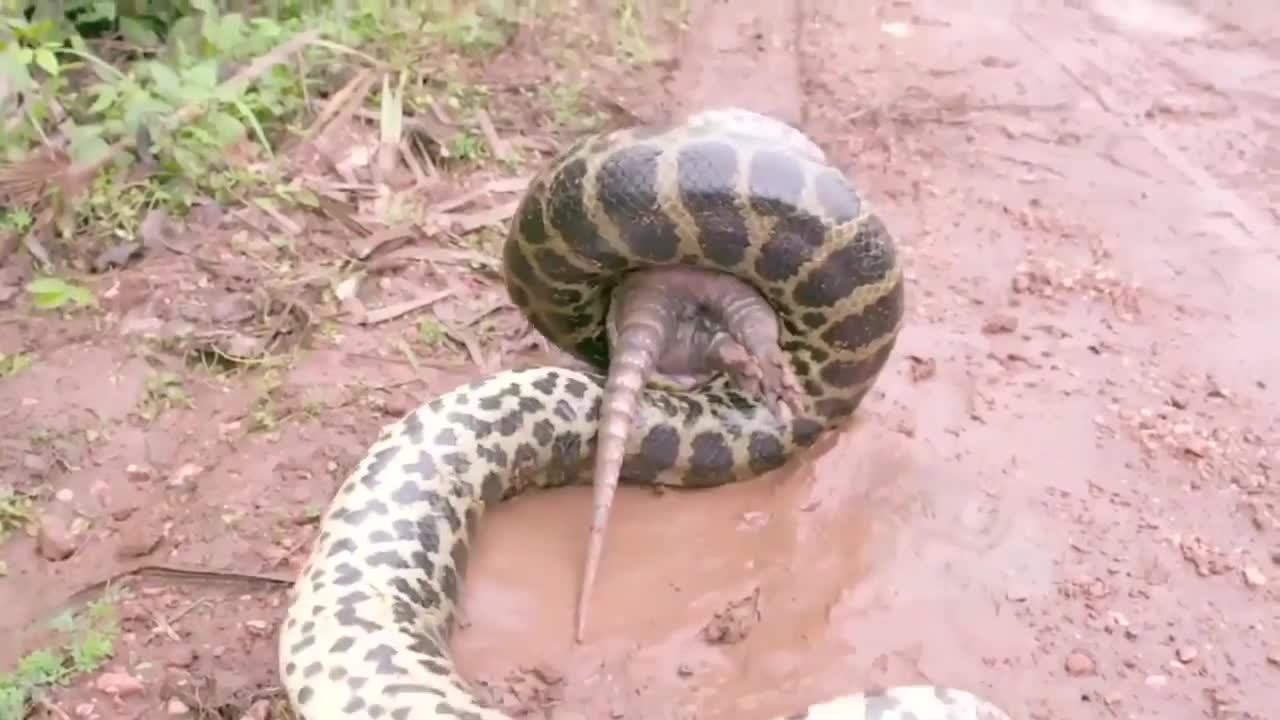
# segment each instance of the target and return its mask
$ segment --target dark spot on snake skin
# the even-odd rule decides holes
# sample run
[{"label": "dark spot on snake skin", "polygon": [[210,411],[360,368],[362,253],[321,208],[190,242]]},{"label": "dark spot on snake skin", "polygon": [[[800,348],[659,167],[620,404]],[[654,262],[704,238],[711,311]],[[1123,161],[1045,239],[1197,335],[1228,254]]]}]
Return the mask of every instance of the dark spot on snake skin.
[{"label": "dark spot on snake skin", "polygon": [[549,295],[549,300],[556,305],[561,306],[571,306],[582,301],[583,297],[582,292],[573,288],[561,287],[557,287],[552,289]]},{"label": "dark spot on snake skin", "polygon": [[419,452],[418,457],[415,462],[405,464],[402,469],[405,473],[415,477],[419,482],[432,480],[436,475],[437,471],[435,459],[433,455],[429,452],[424,450]]},{"label": "dark spot on snake skin", "polygon": [[545,407],[545,403],[541,400],[537,398],[525,395],[520,397],[518,401],[518,407],[520,411],[527,413],[534,413],[542,411]]},{"label": "dark spot on snake skin", "polygon": [[550,372],[531,383],[531,386],[545,395],[551,395],[556,389],[559,378],[559,374],[554,372]]},{"label": "dark spot on snake skin", "polygon": [[802,315],[800,319],[805,326],[811,329],[815,329],[822,326],[826,321],[828,316],[819,312],[807,312]]},{"label": "dark spot on snake skin", "polygon": [[803,380],[802,383],[806,392],[811,396],[819,396],[825,393],[825,388],[814,378],[810,377]]},{"label": "dark spot on snake skin", "polygon": [[413,627],[418,618],[418,614],[410,603],[403,600],[398,600],[392,603],[392,614],[393,620],[396,624],[408,627]]},{"label": "dark spot on snake skin", "polygon": [[786,333],[790,336],[798,336],[802,334],[802,329],[795,319],[788,314],[780,315],[780,322]]},{"label": "dark spot on snake skin", "polygon": [[823,367],[820,374],[823,380],[836,387],[846,388],[866,383],[873,379],[886,363],[893,349],[893,345],[888,343],[869,357],[857,362],[834,361]]},{"label": "dark spot on snake skin", "polygon": [[771,282],[780,282],[792,278],[799,270],[803,264],[812,258],[817,250],[825,242],[825,227],[819,219],[801,210],[796,210],[789,214],[778,217],[770,231],[769,238],[761,248],[755,264],[755,270],[764,279]]},{"label": "dark spot on snake skin", "polygon": [[[531,444],[521,443],[515,451],[514,460],[510,474],[512,478],[512,484],[518,488],[538,471],[538,453]],[[502,485],[502,496],[506,494],[506,484]]]},{"label": "dark spot on snake skin", "polygon": [[422,655],[434,658],[443,658],[444,654],[441,648],[427,635],[417,634],[414,640],[408,647],[409,651]]},{"label": "dark spot on snake skin", "polygon": [[410,478],[400,485],[391,495],[391,499],[397,503],[403,505],[420,502],[427,502],[435,493],[420,481],[416,478]]},{"label": "dark spot on snake skin", "polygon": [[518,410],[514,410],[505,414],[498,420],[496,425],[498,433],[504,437],[510,437],[520,432],[523,426],[523,413]]},{"label": "dark spot on snake skin", "polygon": [[529,307],[529,299],[528,292],[521,286],[510,280],[509,279],[507,287],[508,293],[514,305],[519,308],[526,309]]},{"label": "dark spot on snake skin", "polygon": [[402,674],[406,671],[394,662],[397,653],[394,648],[386,644],[380,644],[365,653],[363,660],[374,663],[374,672],[380,675],[393,675]]},{"label": "dark spot on snake skin", "polygon": [[554,435],[554,426],[552,422],[544,418],[536,422],[531,430],[534,438],[539,444],[544,447],[550,443]]},{"label": "dark spot on snake skin", "polygon": [[826,362],[830,358],[830,354],[826,349],[814,346],[808,348],[810,358],[813,362],[820,363]]},{"label": "dark spot on snake skin", "polygon": [[424,428],[420,418],[416,412],[411,412],[403,418],[403,427],[405,433],[413,443],[420,444],[424,438]]},{"label": "dark spot on snake skin", "polygon": [[[360,483],[367,488],[373,488],[377,483],[380,475],[396,456],[398,453],[398,448],[392,446],[380,450],[375,453],[372,460],[361,477]],[[416,442],[421,442],[421,432],[419,432],[419,440]]]},{"label": "dark spot on snake skin", "polygon": [[814,407],[815,411],[820,415],[829,420],[845,417],[853,413],[856,408],[856,404],[847,399],[841,398],[827,398],[817,402]]},{"label": "dark spot on snake skin", "polygon": [[822,340],[834,347],[842,349],[856,349],[882,337],[895,330],[903,313],[903,284],[900,279],[891,291],[867,306],[862,313],[843,317],[822,333]]},{"label": "dark spot on snake skin", "polygon": [[844,177],[838,172],[832,169],[826,169],[817,174],[814,180],[814,191],[822,210],[832,222],[838,224],[855,220],[861,212],[861,202]]},{"label": "dark spot on snake skin", "polygon": [[536,250],[532,260],[535,266],[548,281],[554,285],[584,285],[589,283],[594,279],[591,273],[573,264],[557,251],[549,248]]},{"label": "dark spot on snake skin", "polygon": [[359,568],[344,561],[335,567],[335,576],[332,584],[345,587],[362,581],[363,575]]},{"label": "dark spot on snake skin", "polygon": [[296,655],[313,646],[316,642],[316,636],[312,635],[307,635],[291,645],[290,650],[291,654]]},{"label": "dark spot on snake skin", "polygon": [[456,603],[458,596],[458,579],[457,574],[452,567],[446,565],[442,567],[440,588],[444,595],[452,602]]},{"label": "dark spot on snake skin", "polygon": [[478,713],[457,708],[446,702],[441,702],[436,706],[435,711],[443,717],[459,720],[484,720],[483,716]]},{"label": "dark spot on snake skin", "polygon": [[580,470],[583,456],[582,441],[577,434],[568,432],[558,434],[552,443],[551,456],[547,464],[547,474],[548,482],[552,485],[562,485],[571,483],[575,481]]},{"label": "dark spot on snake skin", "polygon": [[460,426],[470,432],[478,439],[483,439],[489,435],[492,431],[491,423],[480,419],[470,414],[453,412],[447,414],[446,419],[451,423]]},{"label": "dark spot on snake skin", "polygon": [[354,552],[357,546],[353,540],[349,538],[343,538],[336,541],[331,545],[326,557],[331,558],[341,553],[348,552]]},{"label": "dark spot on snake skin", "polygon": [[386,567],[394,569],[410,569],[410,562],[397,551],[379,551],[366,556],[365,562],[368,566],[375,567]]},{"label": "dark spot on snake skin", "polygon": [[[409,581],[402,577],[394,577],[389,582],[390,585],[408,604],[420,607],[433,607],[428,601],[429,596],[423,592],[421,587],[415,588],[410,585]],[[426,573],[431,574],[432,570],[427,570]]]},{"label": "dark spot on snake skin", "polygon": [[692,453],[689,460],[690,469],[685,478],[690,486],[704,486],[721,484],[730,479],[733,465],[733,456],[722,435],[716,431],[706,431],[695,436],[691,443]]},{"label": "dark spot on snake skin", "polygon": [[574,398],[580,399],[584,397],[588,389],[588,385],[579,380],[571,378],[565,382],[565,391]]},{"label": "dark spot on snake skin", "polygon": [[329,650],[329,654],[344,653],[354,646],[355,638],[348,636],[344,636],[335,641],[331,646]]},{"label": "dark spot on snake skin", "polygon": [[363,688],[368,682],[370,678],[352,675],[348,677],[346,684],[350,690],[357,691]]},{"label": "dark spot on snake skin", "polygon": [[400,707],[402,708],[397,708],[392,711],[391,716],[394,720],[409,720],[410,714],[413,708],[409,707]]},{"label": "dark spot on snake skin", "polygon": [[804,376],[809,374],[811,370],[811,364],[805,359],[799,356],[792,358],[792,365],[795,372],[800,376]]},{"label": "dark spot on snake skin", "polygon": [[823,427],[819,422],[810,418],[798,418],[792,421],[791,429],[793,442],[802,447],[807,447],[813,444],[822,433]]},{"label": "dark spot on snake skin", "polygon": [[470,467],[471,461],[465,454],[458,452],[453,452],[442,456],[441,461],[455,473],[460,475],[465,474]]},{"label": "dark spot on snake skin", "polygon": [[320,662],[312,662],[303,669],[302,674],[305,679],[311,679],[321,674],[325,668]]},{"label": "dark spot on snake skin", "polygon": [[362,698],[355,696],[350,699],[342,708],[342,712],[349,713],[359,712],[365,708],[366,703]]},{"label": "dark spot on snake skin", "polygon": [[779,438],[770,433],[756,431],[751,433],[748,445],[749,467],[753,473],[761,474],[782,466],[785,462],[784,448]]},{"label": "dark spot on snake skin", "polygon": [[[541,296],[546,294],[550,287],[536,272],[522,246],[516,243],[506,243],[503,253],[505,274],[518,282],[536,295]],[[510,293],[511,284],[507,286]]]},{"label": "dark spot on snake skin", "polygon": [[784,216],[793,212],[800,203],[805,183],[805,169],[793,155],[775,150],[761,150],[753,153],[748,167],[748,189],[753,210],[762,214],[774,216]]},{"label": "dark spot on snake skin", "polygon": [[394,536],[388,531],[381,529],[374,529],[369,535],[368,540],[370,544],[383,544],[394,541]]},{"label": "dark spot on snake skin", "polygon": [[541,245],[547,243],[548,235],[544,223],[542,204],[539,200],[541,192],[545,190],[540,183],[532,185],[517,210],[517,226],[524,241],[534,245]]},{"label": "dark spot on snake skin", "polygon": [[851,244],[834,250],[819,264],[810,270],[806,278],[796,286],[793,296],[796,303],[805,307],[830,307],[851,294],[860,287],[880,281],[891,270],[894,261],[893,254],[883,247],[867,248],[868,243],[856,241]]},{"label": "dark spot on snake skin", "polygon": [[467,543],[463,541],[460,541],[455,544],[451,553],[451,557],[453,562],[453,567],[459,575],[465,574],[468,565],[469,557],[469,549]]},{"label": "dark spot on snake skin", "polygon": [[750,239],[742,210],[735,202],[739,172],[737,150],[728,143],[709,141],[688,145],[681,149],[678,156],[678,184],[681,202],[693,218],[697,227],[700,246],[706,258],[723,267],[734,266],[744,258]]},{"label": "dark spot on snake skin", "polygon": [[[489,505],[495,504],[501,500],[504,493],[504,487],[503,476],[499,473],[494,471],[487,473],[482,483],[481,492],[481,497],[482,501]],[[517,451],[517,459],[519,454]]]},{"label": "dark spot on snake skin", "polygon": [[556,404],[553,411],[554,415],[561,420],[567,423],[572,422],[577,419],[577,412],[571,403],[563,399],[559,399]]},{"label": "dark spot on snake skin", "polygon": [[291,676],[295,674],[297,670],[297,665],[293,662],[288,662],[285,667],[285,673]]},{"label": "dark spot on snake skin", "polygon": [[507,468],[509,458],[505,450],[499,446],[481,446],[477,448],[477,454],[484,460],[501,469]]},{"label": "dark spot on snake skin", "polygon": [[299,690],[298,695],[299,702],[303,704],[308,703],[314,693],[311,687],[305,686]]},{"label": "dark spot on snake skin", "polygon": [[332,681],[340,681],[346,677],[348,673],[346,669],[340,666],[334,666],[328,672],[327,677]]},{"label": "dark spot on snake skin", "polygon": [[679,409],[674,401],[668,396],[663,394],[654,395],[649,398],[652,405],[662,412],[667,418],[672,419],[676,418],[679,414]]},{"label": "dark spot on snake skin", "polygon": [[594,423],[599,420],[600,403],[594,403],[589,406],[584,418],[587,422]]},{"label": "dark spot on snake skin", "polygon": [[653,482],[660,473],[673,467],[678,457],[680,446],[679,432],[673,427],[668,425],[659,425],[650,429],[641,442],[639,450],[636,454],[625,457],[620,473],[620,477],[639,482]]},{"label": "dark spot on snake skin", "polygon": [[599,369],[608,368],[608,343],[602,333],[592,337],[581,340],[573,346],[574,354],[581,359]]},{"label": "dark spot on snake skin", "polygon": [[438,445],[452,446],[457,444],[457,437],[453,428],[444,428],[435,436],[434,443]]},{"label": "dark spot on snake skin", "polygon": [[658,162],[663,153],[661,148],[643,145],[630,145],[618,150],[604,160],[596,177],[599,203],[617,228],[622,241],[635,257],[654,262],[666,262],[674,259],[678,250],[679,238],[674,222],[659,206],[658,179]]},{"label": "dark spot on snake skin", "polygon": [[432,553],[437,551],[439,547],[439,538],[438,531],[435,524],[427,519],[421,519],[415,522],[418,543],[425,552]]}]

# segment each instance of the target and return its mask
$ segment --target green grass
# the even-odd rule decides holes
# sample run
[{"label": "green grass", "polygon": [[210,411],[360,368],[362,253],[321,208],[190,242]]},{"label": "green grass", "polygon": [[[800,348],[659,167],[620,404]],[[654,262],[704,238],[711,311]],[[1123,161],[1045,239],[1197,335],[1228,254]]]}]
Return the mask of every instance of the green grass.
[{"label": "green grass", "polygon": [[67,640],[60,646],[36,650],[23,657],[13,672],[0,675],[0,720],[23,720],[35,706],[44,701],[51,690],[66,685],[77,676],[99,670],[114,654],[119,631],[114,603],[118,598],[109,593],[102,598],[88,605],[81,614],[66,613],[50,622],[50,627],[64,636]]}]

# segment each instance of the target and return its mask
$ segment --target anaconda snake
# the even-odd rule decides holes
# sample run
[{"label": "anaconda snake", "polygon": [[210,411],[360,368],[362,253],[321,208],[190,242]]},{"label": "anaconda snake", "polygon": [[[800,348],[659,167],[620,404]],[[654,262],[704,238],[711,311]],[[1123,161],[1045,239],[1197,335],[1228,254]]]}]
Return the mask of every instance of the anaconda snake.
[{"label": "anaconda snake", "polygon": [[[530,487],[571,483],[597,457],[597,548],[612,480],[703,488],[762,474],[850,418],[889,357],[904,314],[903,278],[891,236],[814,144],[788,125],[743,110],[703,112],[676,124],[608,132],[575,144],[532,181],[514,219],[504,253],[508,292],[540,333],[607,375],[556,367],[502,372],[441,395],[387,428],[337,492],[295,590],[280,636],[280,670],[293,708],[303,719],[504,720],[508,716],[476,700],[456,670],[447,648],[472,534],[485,508]],[[793,718],[1007,720],[1007,715],[969,693],[925,685],[843,696],[789,716]],[[642,278],[653,268],[658,285],[637,284],[638,331],[627,339],[618,286],[624,274]],[[737,368],[690,356],[735,345],[755,360]],[[665,297],[660,282],[673,267],[696,268],[672,285],[690,297]],[[691,314],[655,316],[681,303],[703,304]],[[775,321],[761,325],[742,319],[763,307]],[[729,369],[696,387],[688,376]]]}]

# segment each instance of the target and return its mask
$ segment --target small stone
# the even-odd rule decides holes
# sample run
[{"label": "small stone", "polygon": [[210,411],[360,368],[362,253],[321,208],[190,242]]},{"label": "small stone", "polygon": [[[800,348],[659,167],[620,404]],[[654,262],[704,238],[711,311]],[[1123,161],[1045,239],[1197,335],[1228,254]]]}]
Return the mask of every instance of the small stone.
[{"label": "small stone", "polygon": [[268,622],[261,620],[249,620],[244,622],[244,625],[248,631],[252,634],[260,636],[266,635],[270,627]]},{"label": "small stone", "polygon": [[1275,652],[1271,653],[1267,656],[1267,661],[1271,666],[1280,668],[1280,651]]},{"label": "small stone", "polygon": [[1250,565],[1243,568],[1243,579],[1247,587],[1254,588],[1261,587],[1267,583],[1267,579],[1257,567]]},{"label": "small stone", "polygon": [[84,702],[76,705],[72,713],[77,717],[82,718],[88,718],[96,716],[96,705],[92,702]]},{"label": "small stone", "polygon": [[1009,315],[998,314],[988,317],[984,322],[981,329],[984,334],[990,335],[1010,333],[1017,329],[1018,323],[1017,318]]},{"label": "small stone", "polygon": [[129,464],[125,469],[126,478],[135,482],[143,482],[151,479],[155,474],[154,470],[151,466],[147,465]]},{"label": "small stone", "polygon": [[694,670],[690,665],[681,663],[677,669],[677,675],[683,678],[691,677],[694,673]]},{"label": "small stone", "polygon": [[1082,649],[1077,649],[1069,653],[1065,662],[1065,669],[1072,677],[1080,677],[1092,675],[1096,672],[1096,661],[1092,656]]},{"label": "small stone", "polygon": [[169,487],[177,489],[189,489],[194,483],[195,477],[204,471],[204,467],[191,463],[185,463],[177,469],[169,479],[167,483]]},{"label": "small stone", "polygon": [[94,685],[100,691],[116,697],[126,697],[142,693],[144,689],[142,682],[138,679],[126,673],[104,672],[96,678]]},{"label": "small stone", "polygon": [[192,666],[197,658],[197,653],[195,649],[188,645],[183,645],[172,648],[169,652],[167,659],[167,664],[173,667],[184,668],[188,668]]},{"label": "small stone", "polygon": [[37,550],[42,557],[50,561],[60,561],[65,560],[73,555],[78,548],[80,540],[71,532],[66,524],[54,516],[46,515],[41,519],[37,533]]},{"label": "small stone", "polygon": [[1148,687],[1157,688],[1162,688],[1168,684],[1168,677],[1164,675],[1152,675],[1145,678],[1145,683]]},{"label": "small stone", "polygon": [[188,714],[190,712],[190,708],[180,700],[176,698],[171,698],[166,704],[166,711],[169,716],[180,716]]},{"label": "small stone", "polygon": [[119,532],[119,539],[117,549],[117,555],[124,559],[138,558],[150,554],[158,547],[164,536],[164,527],[159,518],[153,513],[141,513],[133,517],[132,521],[124,525]]},{"label": "small stone", "polygon": [[54,496],[57,501],[67,504],[71,503],[74,499],[74,491],[69,488],[62,488],[57,491]]},{"label": "small stone", "polygon": [[50,463],[43,456],[33,453],[24,453],[22,461],[22,465],[24,470],[34,477],[43,477],[50,471]]},{"label": "small stone", "polygon": [[1189,664],[1198,658],[1198,651],[1196,648],[1189,646],[1182,646],[1176,652],[1176,656],[1178,661],[1184,664]]}]

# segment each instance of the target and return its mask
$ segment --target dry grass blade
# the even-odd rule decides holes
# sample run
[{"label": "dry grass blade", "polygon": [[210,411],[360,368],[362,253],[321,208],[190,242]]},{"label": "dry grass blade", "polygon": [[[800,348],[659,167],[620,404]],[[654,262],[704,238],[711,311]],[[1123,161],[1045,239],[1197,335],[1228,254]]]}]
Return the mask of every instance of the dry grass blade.
[{"label": "dry grass blade", "polygon": [[448,288],[426,296],[388,306],[367,312],[361,323],[366,326],[385,322],[426,307],[456,294],[456,289]]},{"label": "dry grass blade", "polygon": [[380,133],[375,170],[379,179],[387,178],[395,168],[398,160],[403,126],[403,93],[407,78],[407,73],[400,75],[399,86],[394,92],[390,86],[390,76],[384,74],[382,80],[381,110],[379,120],[379,129]]},{"label": "dry grass blade", "polygon": [[313,141],[323,130],[339,120],[345,121],[359,108],[376,79],[372,69],[361,69],[340,89],[326,103],[315,122],[306,130],[301,139],[301,144],[307,144]]}]

